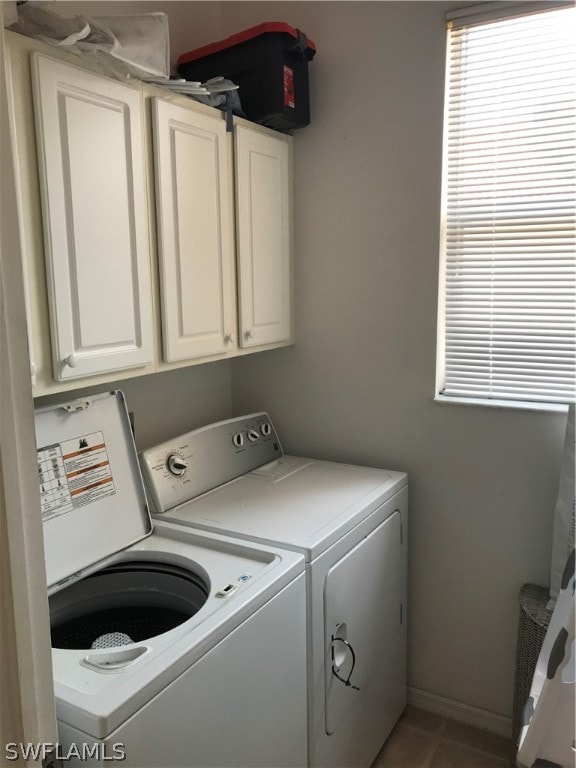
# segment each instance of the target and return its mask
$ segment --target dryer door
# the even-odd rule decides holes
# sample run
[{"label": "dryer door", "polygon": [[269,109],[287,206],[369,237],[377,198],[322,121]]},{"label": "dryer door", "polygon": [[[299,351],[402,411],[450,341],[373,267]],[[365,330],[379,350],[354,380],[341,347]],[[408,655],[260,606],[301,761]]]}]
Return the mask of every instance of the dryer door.
[{"label": "dryer door", "polygon": [[387,663],[404,635],[403,618],[405,595],[405,548],[402,544],[401,515],[397,510],[330,569],[326,577],[324,597],[325,633],[325,693],[326,697],[325,720],[326,733],[330,735],[335,731],[351,709],[365,706],[370,709],[376,688],[386,684],[386,679],[389,675]]}]

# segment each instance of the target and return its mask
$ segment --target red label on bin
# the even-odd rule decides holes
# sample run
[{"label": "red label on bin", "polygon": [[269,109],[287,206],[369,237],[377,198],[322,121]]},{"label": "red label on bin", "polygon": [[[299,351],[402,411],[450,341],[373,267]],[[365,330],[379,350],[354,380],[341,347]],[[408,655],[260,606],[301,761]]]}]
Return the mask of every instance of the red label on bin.
[{"label": "red label on bin", "polygon": [[294,80],[293,69],[285,65],[284,66],[284,105],[293,108],[295,107],[294,86]]}]

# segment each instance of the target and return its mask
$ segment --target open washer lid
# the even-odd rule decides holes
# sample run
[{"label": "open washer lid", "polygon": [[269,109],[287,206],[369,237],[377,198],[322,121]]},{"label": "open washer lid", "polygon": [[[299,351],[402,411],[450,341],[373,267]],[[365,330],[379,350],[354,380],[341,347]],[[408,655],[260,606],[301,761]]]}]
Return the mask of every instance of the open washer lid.
[{"label": "open washer lid", "polygon": [[123,392],[115,391],[36,410],[35,417],[37,451],[48,587],[55,591],[81,576],[105,558],[144,538],[153,531]]}]

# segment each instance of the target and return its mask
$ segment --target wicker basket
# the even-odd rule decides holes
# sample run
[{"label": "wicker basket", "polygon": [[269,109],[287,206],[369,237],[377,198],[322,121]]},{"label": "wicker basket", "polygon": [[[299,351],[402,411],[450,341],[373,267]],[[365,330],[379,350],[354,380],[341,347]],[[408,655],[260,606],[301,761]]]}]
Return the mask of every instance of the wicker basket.
[{"label": "wicker basket", "polygon": [[537,661],[553,611],[546,608],[549,598],[549,590],[535,585],[525,584],[519,592],[519,619],[516,660],[513,711],[513,740],[517,743],[522,725],[524,707],[529,696]]}]

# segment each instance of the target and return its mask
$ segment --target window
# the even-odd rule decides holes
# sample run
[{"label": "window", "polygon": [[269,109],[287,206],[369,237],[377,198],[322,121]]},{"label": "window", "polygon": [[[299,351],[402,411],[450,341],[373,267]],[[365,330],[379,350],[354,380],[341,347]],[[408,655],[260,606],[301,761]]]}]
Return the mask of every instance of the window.
[{"label": "window", "polygon": [[437,399],[492,402],[568,403],[576,398],[576,255],[575,251],[576,169],[576,10],[573,5],[534,2],[527,5],[492,3],[463,10],[448,22],[448,63],[445,119]]}]

